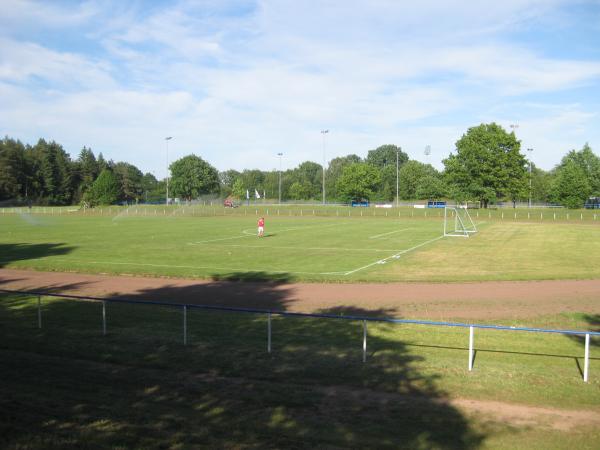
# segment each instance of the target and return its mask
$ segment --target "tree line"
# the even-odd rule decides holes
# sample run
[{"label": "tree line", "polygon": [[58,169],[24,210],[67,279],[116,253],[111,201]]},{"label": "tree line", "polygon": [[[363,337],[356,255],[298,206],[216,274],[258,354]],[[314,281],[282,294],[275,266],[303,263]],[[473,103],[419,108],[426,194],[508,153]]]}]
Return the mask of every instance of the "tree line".
[{"label": "tree line", "polygon": [[[331,159],[325,173],[326,201],[348,202],[354,200],[367,200],[375,202],[392,202],[396,197],[396,184],[398,179],[398,197],[403,200],[454,199],[460,201],[478,201],[484,207],[502,201],[516,202],[528,200],[530,195],[534,202],[554,203],[573,208],[581,207],[589,196],[600,196],[600,159],[587,144],[580,150],[570,150],[555,168],[546,172],[529,162],[514,132],[508,132],[494,122],[470,128],[456,143],[454,151],[444,160],[444,171],[439,171],[429,164],[410,159],[402,149],[394,145],[383,145],[368,152],[365,159],[353,154]],[[106,161],[100,152],[97,158],[91,149],[84,147],[73,161],[60,144],[41,139],[32,147],[6,136],[0,143],[0,201],[56,205],[86,203],[92,206],[98,204],[150,202],[166,202],[166,180],[158,180],[150,173],[145,174],[131,163]],[[189,200],[205,195],[230,196],[243,201],[249,193],[253,197],[255,192],[273,199],[279,198],[280,176],[282,200],[320,200],[322,195],[323,167],[315,162],[305,161],[293,169],[264,171],[255,169],[219,171],[201,158],[192,154],[175,161],[170,165],[169,196]]]}]

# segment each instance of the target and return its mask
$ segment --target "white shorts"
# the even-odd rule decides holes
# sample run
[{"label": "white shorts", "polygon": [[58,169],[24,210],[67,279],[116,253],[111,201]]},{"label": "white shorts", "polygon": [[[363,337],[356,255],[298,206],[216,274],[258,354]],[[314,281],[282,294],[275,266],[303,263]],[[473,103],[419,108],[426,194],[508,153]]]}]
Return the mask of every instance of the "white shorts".
[{"label": "white shorts", "polygon": [[259,234],[264,232],[264,227],[259,226],[258,228],[258,232]]}]

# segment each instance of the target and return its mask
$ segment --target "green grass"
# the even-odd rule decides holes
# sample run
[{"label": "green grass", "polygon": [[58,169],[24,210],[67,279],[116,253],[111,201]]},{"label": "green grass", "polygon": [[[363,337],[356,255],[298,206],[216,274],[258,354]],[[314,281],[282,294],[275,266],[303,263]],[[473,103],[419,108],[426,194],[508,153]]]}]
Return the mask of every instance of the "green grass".
[{"label": "green grass", "polygon": [[[539,423],[505,423],[490,414],[478,414],[455,407],[445,399],[464,398],[576,410],[591,410],[600,413],[600,360],[594,345],[588,385],[581,381],[583,348],[581,340],[559,335],[477,330],[475,338],[476,355],[474,372],[467,372],[468,330],[452,328],[430,328],[413,325],[369,324],[367,363],[362,363],[362,324],[354,322],[285,317],[273,318],[273,353],[266,353],[266,318],[259,315],[188,310],[188,346],[182,346],[182,311],[171,307],[107,304],[108,336],[101,336],[101,305],[43,297],[43,329],[37,329],[36,298],[2,295],[0,299],[0,380],[0,447],[5,448],[504,448],[598,448],[600,439],[597,425],[558,430]],[[598,316],[562,314],[514,324],[588,329],[598,324]]]},{"label": "green grass", "polygon": [[[204,278],[260,278],[327,282],[382,281],[526,280],[600,278],[600,222],[594,220],[593,212],[570,212],[575,215],[585,214],[584,220],[503,220],[497,215],[508,211],[474,211],[474,218],[479,224],[480,232],[471,238],[439,238],[442,233],[441,211],[403,209],[390,211],[352,208],[318,208],[302,210],[291,208],[242,208],[231,210],[209,207],[193,208],[132,207],[128,209],[100,210],[72,213],[52,209],[52,214],[6,213],[0,215],[0,226],[3,231],[0,241],[0,266],[41,270]],[[261,240],[254,236],[257,213],[266,215],[267,237]],[[534,214],[521,210],[513,214]]]}]

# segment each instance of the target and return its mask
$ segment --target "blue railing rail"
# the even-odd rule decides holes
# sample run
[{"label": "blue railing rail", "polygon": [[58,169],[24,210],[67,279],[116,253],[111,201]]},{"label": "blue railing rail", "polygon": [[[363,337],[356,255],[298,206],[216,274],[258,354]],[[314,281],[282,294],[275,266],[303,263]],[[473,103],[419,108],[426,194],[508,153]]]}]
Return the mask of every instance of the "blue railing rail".
[{"label": "blue railing rail", "polygon": [[38,327],[42,329],[41,297],[51,297],[94,302],[103,302],[102,314],[103,332],[106,336],[106,303],[137,304],[183,308],[183,344],[187,345],[187,308],[241,313],[264,314],[268,317],[267,351],[271,353],[272,330],[270,318],[274,315],[294,317],[331,319],[363,322],[363,362],[366,362],[367,338],[367,322],[374,322],[400,324],[409,324],[429,326],[437,326],[469,328],[469,345],[468,370],[472,371],[474,358],[474,329],[481,329],[559,334],[585,336],[583,382],[588,382],[590,343],[590,337],[595,336],[600,336],[600,332],[592,331],[551,329],[468,323],[439,321],[430,321],[410,319],[402,319],[348,315],[339,315],[320,313],[305,313],[264,309],[192,304],[131,299],[125,298],[112,298],[53,293],[38,291],[0,289],[0,293],[36,296],[38,297]]},{"label": "blue railing rail", "polygon": [[248,308],[195,304],[153,301],[149,300],[136,300],[125,298],[113,298],[51,293],[40,291],[18,290],[0,289],[0,292],[36,296],[54,297],[96,302],[103,301],[117,303],[138,304],[177,307],[182,307],[233,312],[275,315],[297,317],[333,319],[355,321],[380,322],[402,324],[408,324],[471,328],[530,332],[553,333],[571,335],[581,335],[600,336],[600,332],[580,330],[548,329],[541,328],[469,323],[440,321],[431,321],[411,319],[398,319],[394,318],[328,314],[322,313],[306,313],[254,308]]}]

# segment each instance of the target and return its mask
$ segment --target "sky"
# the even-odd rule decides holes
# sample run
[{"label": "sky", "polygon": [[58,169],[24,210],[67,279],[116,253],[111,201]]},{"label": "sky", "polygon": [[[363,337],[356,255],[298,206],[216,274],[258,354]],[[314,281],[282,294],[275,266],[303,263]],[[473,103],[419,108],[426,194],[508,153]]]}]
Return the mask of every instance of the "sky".
[{"label": "sky", "polygon": [[443,168],[442,160],[455,150],[455,142],[471,127],[494,121],[517,134],[523,149],[537,166],[549,171],[571,149],[581,149],[586,142],[600,155],[600,0],[406,1],[401,0],[341,1],[240,1],[236,0],[178,1],[62,1],[2,0],[0,11],[0,134],[32,144],[40,138],[58,141],[74,159],[84,145],[114,161],[126,161],[162,179],[167,173],[167,150],[169,162],[193,152],[219,169],[279,169],[280,159],[283,170],[307,160],[318,162],[353,153],[365,157],[368,151],[384,144],[396,144],[412,158]]}]

